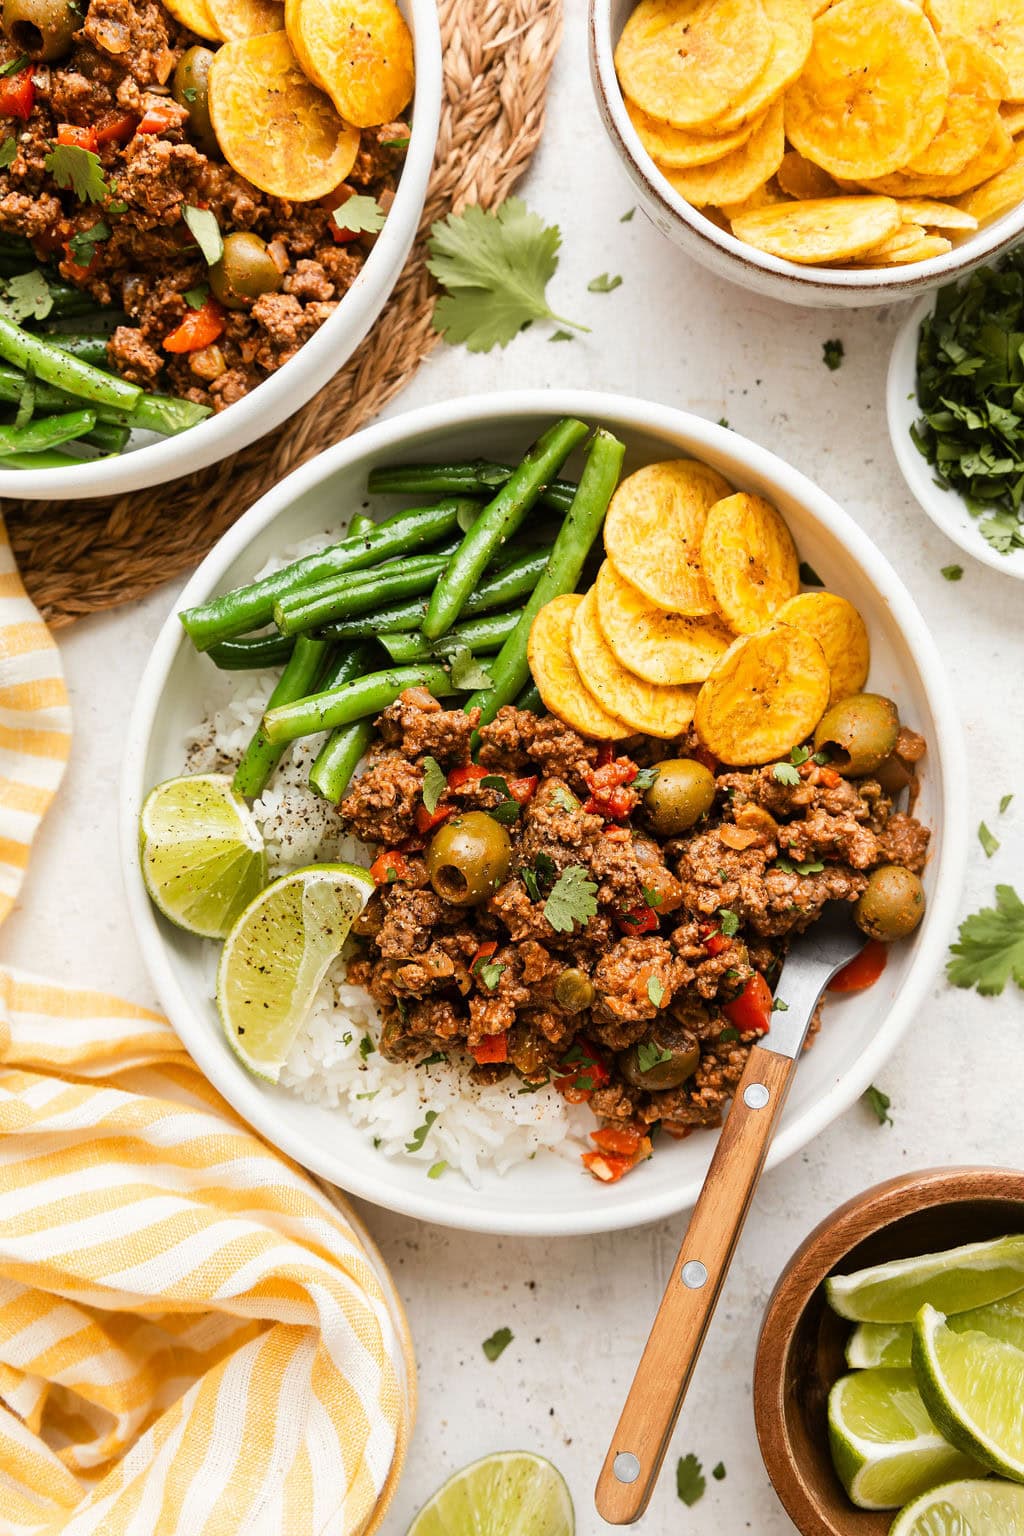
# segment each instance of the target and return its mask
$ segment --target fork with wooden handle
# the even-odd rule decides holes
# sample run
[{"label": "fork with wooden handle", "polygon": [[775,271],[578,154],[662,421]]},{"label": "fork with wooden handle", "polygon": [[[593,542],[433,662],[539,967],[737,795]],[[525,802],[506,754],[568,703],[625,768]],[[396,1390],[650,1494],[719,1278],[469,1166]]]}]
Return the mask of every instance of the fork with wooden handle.
[{"label": "fork with wooden handle", "polygon": [[628,1524],[640,1518],[648,1504],[754,1194],[818,1000],[833,975],[862,949],[865,936],[854,926],[849,905],[831,902],[811,929],[793,943],[779,979],[769,1034],[752,1047],[597,1483],[595,1499],[598,1512],[609,1524]]}]

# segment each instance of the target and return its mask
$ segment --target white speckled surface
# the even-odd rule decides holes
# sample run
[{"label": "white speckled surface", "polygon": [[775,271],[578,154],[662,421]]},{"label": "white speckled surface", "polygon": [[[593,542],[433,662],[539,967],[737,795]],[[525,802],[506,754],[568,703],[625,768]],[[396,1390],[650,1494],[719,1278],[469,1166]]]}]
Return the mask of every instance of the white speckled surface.
[{"label": "white speckled surface", "polygon": [[[889,448],[884,413],[885,366],[899,311],[834,314],[778,307],[715,281],[668,246],[643,219],[618,222],[632,202],[624,175],[602,136],[587,77],[583,0],[566,0],[566,39],[554,79],[547,137],[524,192],[533,206],[562,226],[566,249],[550,294],[556,308],[592,326],[591,336],[555,346],[535,327],[502,354],[473,358],[459,350],[437,352],[395,408],[540,380],[622,390],[694,409],[772,447],[828,489],[877,539],[903,576],[939,640],[967,731],[972,825],[984,818],[1003,843],[990,861],[975,843],[963,912],[989,901],[996,881],[1024,882],[1024,717],[1019,696],[1024,653],[1018,584],[969,561],[910,503]],[[402,1536],[415,1509],[450,1470],[491,1449],[523,1447],[550,1454],[572,1484],[580,1536],[607,1530],[592,1509],[592,1485],[677,1242],[678,1224],[555,1244],[450,1234],[367,1208],[365,1214],[409,1306],[421,1373],[421,1412],[408,1470],[381,1536]],[[640,1531],[701,1536],[778,1536],[792,1530],[763,1475],[753,1431],[749,1384],[760,1314],[780,1267],[805,1233],[841,1201],[884,1176],[931,1164],[1024,1162],[1020,1107],[1024,1070],[1021,994],[990,1000],[951,990],[937,975],[930,1005],[880,1079],[893,1100],[894,1125],[884,1129],[860,1106],[763,1184],[677,1433],[671,1458],[693,1449],[709,1468],[721,1459],[728,1472],[692,1510],[677,1503],[670,1467]],[[122,728],[150,643],[174,596],[168,590],[134,609],[82,623],[61,637],[77,717],[75,747],[64,791],[42,832],[21,904],[2,934],[4,961],[152,1002],[152,992],[129,932],[116,855],[116,789]],[[502,1324],[516,1337],[496,1364],[486,1362],[479,1343]],[[610,295],[588,294],[586,283],[602,271],[623,274],[623,286]],[[842,338],[846,360],[835,374],[822,364],[822,341]],[[963,562],[963,581],[945,582],[939,567]],[[1018,798],[1002,818],[997,801],[1014,790]]]}]

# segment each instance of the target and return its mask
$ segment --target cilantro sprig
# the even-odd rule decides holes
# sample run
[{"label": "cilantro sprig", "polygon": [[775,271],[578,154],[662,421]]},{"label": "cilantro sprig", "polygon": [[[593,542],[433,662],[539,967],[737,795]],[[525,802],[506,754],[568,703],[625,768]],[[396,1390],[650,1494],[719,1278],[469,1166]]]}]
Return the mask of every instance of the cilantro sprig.
[{"label": "cilantro sprig", "polygon": [[676,1488],[678,1497],[688,1508],[694,1505],[705,1495],[706,1483],[700,1460],[692,1453],[678,1459],[676,1471]]},{"label": "cilantro sprig", "polygon": [[597,884],[588,878],[588,871],[583,865],[569,865],[558,878],[544,904],[544,914],[551,927],[557,932],[572,933],[576,924],[583,928],[598,911],[596,898]]},{"label": "cilantro sprig", "polygon": [[56,144],[44,158],[44,166],[59,188],[72,191],[80,202],[100,203],[108,196],[109,190],[99,158],[95,153],[80,146]]},{"label": "cilantro sprig", "polygon": [[958,941],[950,946],[951,957],[947,965],[947,978],[955,987],[972,988],[987,996],[1001,995],[1010,979],[1024,989],[1024,905],[1013,887],[1002,884],[996,886],[996,906],[984,908],[966,918],[960,925]]}]

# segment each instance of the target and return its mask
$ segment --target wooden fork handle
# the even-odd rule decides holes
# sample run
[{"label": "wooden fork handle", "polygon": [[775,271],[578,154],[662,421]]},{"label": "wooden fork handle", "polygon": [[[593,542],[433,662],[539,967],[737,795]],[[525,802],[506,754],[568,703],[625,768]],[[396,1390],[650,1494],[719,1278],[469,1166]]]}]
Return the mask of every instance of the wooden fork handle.
[{"label": "wooden fork handle", "polygon": [[738,1241],[796,1065],[792,1059],[756,1045],[751,1050],[704,1183],[598,1479],[595,1500],[598,1512],[609,1524],[630,1524],[642,1516],[652,1493],[695,1366]]}]

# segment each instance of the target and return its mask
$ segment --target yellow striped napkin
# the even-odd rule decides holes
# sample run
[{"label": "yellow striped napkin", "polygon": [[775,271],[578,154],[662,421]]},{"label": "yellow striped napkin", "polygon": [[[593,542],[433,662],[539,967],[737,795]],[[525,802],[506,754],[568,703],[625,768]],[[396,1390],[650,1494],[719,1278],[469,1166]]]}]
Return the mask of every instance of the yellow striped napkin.
[{"label": "yellow striped napkin", "polygon": [[[362,1536],[378,1526],[401,1471],[415,1406],[414,1370],[404,1314],[379,1256],[343,1202],[261,1141],[212,1090],[161,1017],[111,996],[63,988],[4,967],[0,972],[0,1536]],[[69,715],[57,653],[20,585],[0,523],[0,755],[0,916],[15,898],[34,831],[58,783],[69,745]]]}]

